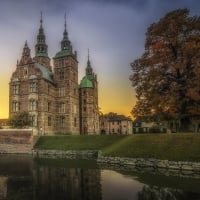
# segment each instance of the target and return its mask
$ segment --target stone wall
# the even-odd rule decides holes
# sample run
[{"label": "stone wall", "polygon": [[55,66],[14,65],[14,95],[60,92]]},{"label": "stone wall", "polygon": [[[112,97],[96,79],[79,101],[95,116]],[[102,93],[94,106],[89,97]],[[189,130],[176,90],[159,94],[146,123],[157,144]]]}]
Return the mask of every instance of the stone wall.
[{"label": "stone wall", "polygon": [[0,153],[31,153],[33,146],[33,138],[32,129],[3,129],[1,130],[0,131]]},{"label": "stone wall", "polygon": [[86,150],[82,151],[72,150],[65,151],[53,150],[33,150],[32,153],[34,157],[43,158],[60,158],[77,159],[97,159],[99,151],[97,150]]},{"label": "stone wall", "polygon": [[148,158],[150,159],[136,158],[132,158],[110,157],[105,157],[101,155],[101,151],[95,150],[91,150],[77,151],[73,150],[69,151],[45,150],[33,150],[33,155],[34,157],[45,158],[64,158],[75,159],[79,158],[86,159],[97,159],[97,161],[98,165],[102,168],[110,168],[115,169],[128,170],[144,172],[158,173],[166,175],[175,176],[191,177],[196,178],[200,178],[200,162],[191,162],[177,161],[179,162],[173,161],[163,160]]},{"label": "stone wall", "polygon": [[135,170],[145,172],[145,171],[158,173],[166,175],[175,176],[191,177],[196,178],[200,178],[200,162],[196,162],[172,161],[155,159],[131,158],[110,157],[99,156],[97,160],[99,166],[104,167],[115,168],[125,170]]}]

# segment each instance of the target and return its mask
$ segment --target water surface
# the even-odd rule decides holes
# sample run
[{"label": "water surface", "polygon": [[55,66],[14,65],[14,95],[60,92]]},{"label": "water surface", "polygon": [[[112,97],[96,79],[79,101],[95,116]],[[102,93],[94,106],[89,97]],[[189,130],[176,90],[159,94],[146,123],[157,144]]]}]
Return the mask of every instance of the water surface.
[{"label": "water surface", "polygon": [[5,155],[0,157],[0,200],[81,200],[172,200],[200,200],[200,180],[197,179],[174,177],[137,172],[123,171],[106,169],[99,169],[95,161],[96,160],[78,160],[56,159],[39,159],[35,160],[29,156],[17,156]]}]

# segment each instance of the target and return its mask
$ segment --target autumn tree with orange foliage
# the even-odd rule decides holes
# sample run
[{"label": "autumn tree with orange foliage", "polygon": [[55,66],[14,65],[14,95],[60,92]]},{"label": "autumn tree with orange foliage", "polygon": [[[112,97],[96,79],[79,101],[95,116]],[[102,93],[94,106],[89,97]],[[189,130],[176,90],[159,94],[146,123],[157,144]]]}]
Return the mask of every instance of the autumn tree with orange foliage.
[{"label": "autumn tree with orange foliage", "polygon": [[187,131],[192,123],[194,127],[193,131],[197,131],[200,121],[200,41],[200,17],[196,16],[190,17],[188,9],[179,9],[168,13],[156,23],[152,24],[148,29],[146,35],[145,50],[142,56],[134,61],[131,65],[133,72],[130,79],[134,88],[135,88],[137,101],[131,113],[136,117],[141,117],[161,121],[175,121],[179,123],[177,128],[181,131]]}]

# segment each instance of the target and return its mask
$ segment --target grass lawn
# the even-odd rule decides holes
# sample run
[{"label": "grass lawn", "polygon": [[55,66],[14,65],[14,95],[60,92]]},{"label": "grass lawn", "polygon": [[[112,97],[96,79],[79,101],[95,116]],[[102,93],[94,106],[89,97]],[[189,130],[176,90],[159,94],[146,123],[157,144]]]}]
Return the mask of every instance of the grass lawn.
[{"label": "grass lawn", "polygon": [[39,139],[35,146],[35,149],[41,149],[64,150],[101,150],[104,156],[112,156],[140,158],[151,158],[164,159],[178,161],[200,161],[200,134],[194,134],[190,133],[188,134],[136,134],[128,136],[105,135],[75,136],[44,136]]}]

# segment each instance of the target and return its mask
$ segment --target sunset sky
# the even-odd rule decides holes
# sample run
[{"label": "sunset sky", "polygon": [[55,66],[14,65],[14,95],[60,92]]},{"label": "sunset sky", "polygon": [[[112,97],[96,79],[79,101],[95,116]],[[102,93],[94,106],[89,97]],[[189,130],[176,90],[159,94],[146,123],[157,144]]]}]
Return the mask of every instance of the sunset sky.
[{"label": "sunset sky", "polygon": [[64,15],[67,14],[67,30],[74,49],[78,51],[79,71],[79,80],[84,76],[87,59],[87,49],[90,48],[90,58],[93,69],[98,74],[99,88],[99,106],[103,113],[112,112],[116,112],[120,114],[130,115],[130,112],[135,102],[134,90],[128,77],[132,74],[130,63],[144,52],[145,33],[149,25],[157,21],[168,12],[178,8],[186,8],[190,9],[190,15],[199,15],[200,7],[200,0],[100,0],[0,0],[0,89],[1,93],[0,104],[0,118],[7,118],[9,109],[8,104],[8,97],[9,93],[8,86],[12,72],[15,70],[17,61],[21,56],[23,47],[26,39],[31,50],[32,58],[35,53],[34,48],[39,27],[40,12],[43,11],[43,25],[46,37],[46,42],[48,46],[48,54],[51,59],[60,49],[60,42],[62,39],[64,28]]}]

